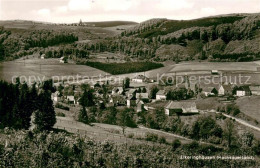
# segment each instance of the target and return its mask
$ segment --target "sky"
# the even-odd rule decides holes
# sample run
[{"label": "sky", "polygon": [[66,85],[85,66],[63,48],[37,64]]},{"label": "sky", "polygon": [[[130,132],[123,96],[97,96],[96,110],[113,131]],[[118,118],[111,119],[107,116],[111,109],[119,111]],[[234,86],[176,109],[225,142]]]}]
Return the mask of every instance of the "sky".
[{"label": "sky", "polygon": [[96,21],[112,21],[116,20],[141,22],[153,18],[163,18],[183,20],[192,19],[209,16],[234,13],[260,13],[260,0],[0,0],[0,20],[29,20],[59,23],[72,23],[79,22],[80,18],[83,22]]}]

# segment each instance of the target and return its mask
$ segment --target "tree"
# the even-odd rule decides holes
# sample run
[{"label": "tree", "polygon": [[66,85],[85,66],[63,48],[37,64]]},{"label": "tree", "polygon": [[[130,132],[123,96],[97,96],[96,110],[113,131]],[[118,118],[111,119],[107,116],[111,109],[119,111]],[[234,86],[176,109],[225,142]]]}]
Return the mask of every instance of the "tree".
[{"label": "tree", "polygon": [[128,127],[134,128],[137,127],[137,126],[133,119],[133,113],[132,109],[126,108],[124,110],[120,110],[118,113],[117,120],[118,118],[118,126],[119,124],[122,128],[123,132],[124,135],[125,131],[125,128]]},{"label": "tree", "polygon": [[38,109],[35,113],[35,119],[34,123],[36,124],[36,128],[40,130],[40,131],[45,130],[51,130],[51,129],[54,125],[56,122],[56,117],[53,105],[53,101],[51,99],[50,93],[47,91],[43,91],[39,96],[39,105]]},{"label": "tree", "polygon": [[123,83],[123,88],[125,89],[130,87],[130,78],[126,77]]},{"label": "tree", "polygon": [[159,90],[155,84],[154,86],[152,86],[150,93],[150,95],[151,99],[155,99],[156,98],[156,94]]},{"label": "tree", "polygon": [[78,119],[79,121],[84,123],[87,124],[89,123],[89,121],[86,109],[83,105],[82,107],[79,114]]},{"label": "tree", "polygon": [[80,99],[80,105],[84,107],[89,107],[94,105],[95,103],[94,104],[94,99],[93,90],[85,90],[81,98]]},{"label": "tree", "polygon": [[224,136],[227,142],[229,148],[230,148],[232,144],[235,139],[234,134],[235,134],[234,125],[232,120],[226,120],[225,125]]}]

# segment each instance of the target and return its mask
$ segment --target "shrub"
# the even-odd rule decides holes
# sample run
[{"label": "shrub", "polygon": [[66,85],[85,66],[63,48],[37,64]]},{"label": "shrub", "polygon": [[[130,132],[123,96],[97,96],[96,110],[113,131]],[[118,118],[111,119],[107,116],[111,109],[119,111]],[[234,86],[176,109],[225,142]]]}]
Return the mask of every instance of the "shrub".
[{"label": "shrub", "polygon": [[129,138],[133,138],[134,136],[134,134],[132,133],[130,134],[128,134],[127,137]]},{"label": "shrub", "polygon": [[65,117],[66,115],[65,114],[61,112],[57,112],[56,115],[57,116],[61,117]]},{"label": "shrub", "polygon": [[148,141],[157,142],[158,138],[158,135],[153,133],[147,133],[146,136],[146,140]]},{"label": "shrub", "polygon": [[68,111],[70,110],[70,108],[59,103],[58,102],[55,106],[55,108],[57,108]]},{"label": "shrub", "polygon": [[172,150],[174,151],[181,146],[181,141],[179,139],[175,139],[172,143]]},{"label": "shrub", "polygon": [[162,136],[162,137],[159,138],[158,142],[162,144],[166,144],[167,143],[166,138]]}]

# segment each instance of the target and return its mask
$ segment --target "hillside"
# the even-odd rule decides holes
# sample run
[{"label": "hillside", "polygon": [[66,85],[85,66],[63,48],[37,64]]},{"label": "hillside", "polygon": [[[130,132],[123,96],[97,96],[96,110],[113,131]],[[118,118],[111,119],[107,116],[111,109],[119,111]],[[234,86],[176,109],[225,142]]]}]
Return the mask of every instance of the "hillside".
[{"label": "hillside", "polygon": [[[234,14],[209,17],[191,20],[152,19],[139,23],[123,21],[95,22],[87,22],[68,24],[55,24],[27,21],[1,21],[0,24],[4,28],[0,28],[0,59],[7,60],[18,58],[25,55],[37,52],[48,53],[48,57],[72,56],[78,62],[85,61],[92,55],[99,53],[107,52],[120,54],[125,61],[130,60],[161,61],[172,60],[177,62],[182,61],[195,60],[222,61],[236,61],[240,62],[251,61],[260,59],[260,13],[256,14]],[[50,46],[57,46],[56,50],[50,49]]]}]

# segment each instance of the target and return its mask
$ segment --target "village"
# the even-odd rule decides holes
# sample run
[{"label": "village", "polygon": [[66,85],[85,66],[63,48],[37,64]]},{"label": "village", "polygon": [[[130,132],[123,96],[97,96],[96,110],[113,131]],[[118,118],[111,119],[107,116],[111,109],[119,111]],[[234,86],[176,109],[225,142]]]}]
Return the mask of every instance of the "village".
[{"label": "village", "polygon": [[[239,85],[232,83],[223,82],[218,84],[206,84],[200,81],[199,83],[189,80],[187,76],[182,77],[184,80],[178,82],[177,77],[175,82],[171,81],[160,82],[153,78],[148,78],[145,74],[141,75],[140,74],[132,78],[126,77],[122,83],[110,84],[109,81],[96,81],[96,83],[82,84],[69,84],[55,83],[57,92],[51,94],[54,104],[62,104],[66,106],[71,106],[75,107],[80,106],[80,99],[84,91],[84,88],[89,87],[93,95],[93,101],[95,102],[95,106],[103,109],[111,107],[115,107],[120,109],[125,108],[131,108],[137,113],[144,111],[154,111],[158,103],[164,110],[165,114],[169,116],[176,115],[191,115],[198,114],[206,109],[199,109],[197,103],[208,98],[215,97],[215,103],[228,104],[233,104],[235,100],[243,97],[260,96],[260,85]],[[221,76],[217,70],[211,70],[211,76],[221,78]],[[213,108],[205,111],[213,111],[217,112],[219,110]]]}]

